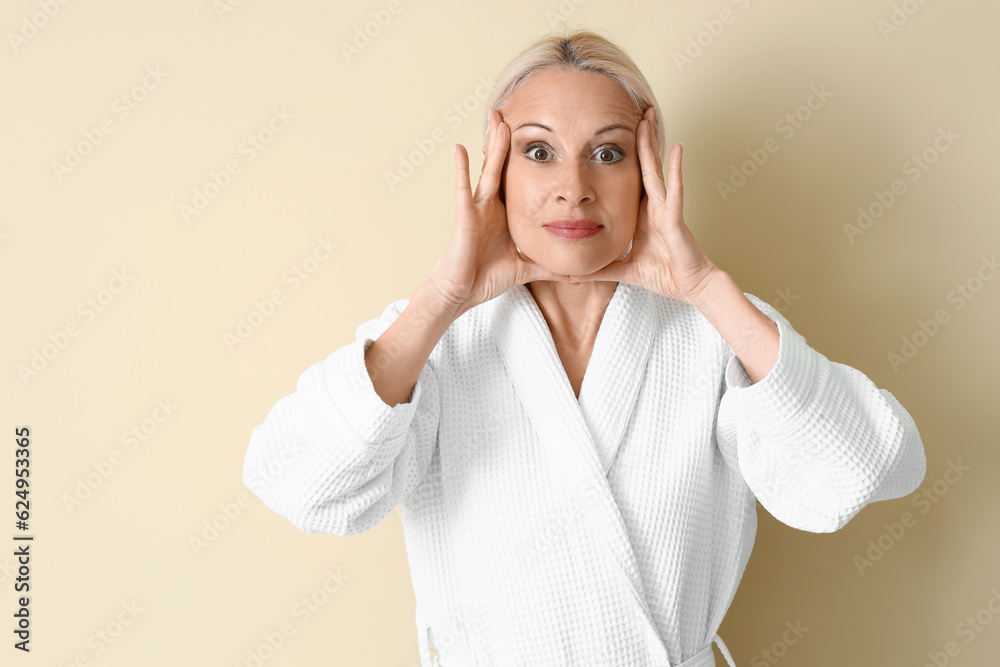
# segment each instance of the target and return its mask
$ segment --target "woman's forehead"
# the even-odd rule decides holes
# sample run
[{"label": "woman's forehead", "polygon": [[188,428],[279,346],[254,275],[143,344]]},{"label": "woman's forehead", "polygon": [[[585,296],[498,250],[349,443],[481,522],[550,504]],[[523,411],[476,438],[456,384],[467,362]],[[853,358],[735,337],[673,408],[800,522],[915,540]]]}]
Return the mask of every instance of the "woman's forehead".
[{"label": "woman's forehead", "polygon": [[555,131],[566,126],[588,125],[596,129],[617,122],[634,126],[641,114],[636,109],[631,99],[613,79],[604,75],[588,72],[567,72],[551,70],[538,73],[511,95],[504,109],[504,119],[513,130],[525,123],[540,123]]}]

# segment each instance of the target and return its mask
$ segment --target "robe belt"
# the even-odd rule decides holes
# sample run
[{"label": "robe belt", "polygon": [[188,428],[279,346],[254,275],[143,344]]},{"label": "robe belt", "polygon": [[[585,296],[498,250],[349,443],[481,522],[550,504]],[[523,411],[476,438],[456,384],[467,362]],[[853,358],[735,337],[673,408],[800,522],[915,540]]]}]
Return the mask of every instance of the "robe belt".
[{"label": "robe belt", "polygon": [[424,622],[422,617],[418,616],[416,622],[418,633],[418,651],[421,661],[421,665],[437,665],[437,660],[432,661],[430,654],[428,633],[429,629],[428,625]]},{"label": "robe belt", "polygon": [[[716,665],[712,648],[712,644],[710,641],[709,645],[688,659],[675,666],[677,667],[714,667]],[[735,667],[731,654],[723,641],[719,635],[715,634],[713,638],[714,643],[718,644],[719,648],[723,655],[729,667]]]},{"label": "robe belt", "polygon": [[[716,667],[713,650],[711,642],[709,645],[688,659],[677,665],[676,667]],[[426,656],[427,661],[435,667],[443,667],[436,656],[432,663],[429,655],[426,626],[419,634],[420,654],[422,659]],[[729,667],[736,667],[733,659],[727,647],[719,635],[716,633],[713,638],[713,642],[717,644],[725,659]]]}]

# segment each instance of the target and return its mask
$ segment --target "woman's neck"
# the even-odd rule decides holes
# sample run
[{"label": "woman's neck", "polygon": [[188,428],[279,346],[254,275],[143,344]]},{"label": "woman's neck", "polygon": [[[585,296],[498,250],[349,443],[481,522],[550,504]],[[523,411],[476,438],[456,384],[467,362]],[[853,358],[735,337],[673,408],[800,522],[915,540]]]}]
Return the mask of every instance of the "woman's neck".
[{"label": "woman's neck", "polygon": [[576,284],[559,281],[536,281],[525,284],[544,317],[553,337],[556,341],[575,349],[592,345],[608,305],[618,285],[616,281],[593,281]]}]

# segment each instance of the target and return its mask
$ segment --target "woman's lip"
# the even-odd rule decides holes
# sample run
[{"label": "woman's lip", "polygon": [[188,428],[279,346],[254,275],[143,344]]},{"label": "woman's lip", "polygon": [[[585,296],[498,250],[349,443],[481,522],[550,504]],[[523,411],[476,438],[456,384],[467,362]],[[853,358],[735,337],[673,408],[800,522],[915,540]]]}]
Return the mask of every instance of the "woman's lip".
[{"label": "woman's lip", "polygon": [[600,223],[587,219],[565,219],[561,220],[556,220],[546,224],[545,226],[561,229],[583,229],[592,230],[601,227]]},{"label": "woman's lip", "polygon": [[560,238],[570,240],[578,240],[590,238],[598,234],[602,230],[602,226],[566,227],[551,225],[546,225],[545,229],[554,235]]}]

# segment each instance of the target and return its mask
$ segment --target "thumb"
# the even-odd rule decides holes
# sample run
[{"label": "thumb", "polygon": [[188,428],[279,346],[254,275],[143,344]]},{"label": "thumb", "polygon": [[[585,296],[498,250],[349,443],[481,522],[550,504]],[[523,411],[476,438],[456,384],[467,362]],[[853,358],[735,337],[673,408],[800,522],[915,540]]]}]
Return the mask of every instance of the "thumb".
[{"label": "thumb", "polygon": [[596,281],[617,281],[621,282],[624,275],[623,267],[620,262],[612,262],[611,264],[589,274],[583,275],[572,275],[568,276],[570,282],[577,283]]}]

